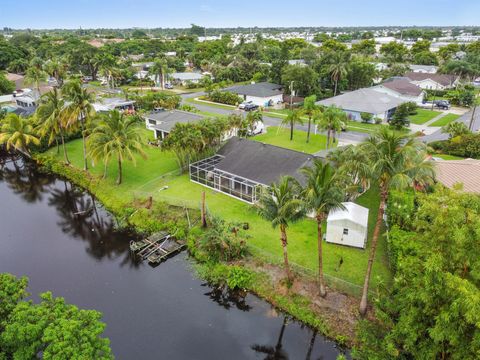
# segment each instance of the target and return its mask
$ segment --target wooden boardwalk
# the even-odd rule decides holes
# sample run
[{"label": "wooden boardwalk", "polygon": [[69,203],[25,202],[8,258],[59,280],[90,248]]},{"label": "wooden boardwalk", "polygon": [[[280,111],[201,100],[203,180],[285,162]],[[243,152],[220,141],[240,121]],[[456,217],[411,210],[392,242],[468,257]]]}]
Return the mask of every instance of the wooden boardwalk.
[{"label": "wooden boardwalk", "polygon": [[158,232],[142,240],[130,242],[130,250],[133,252],[143,260],[147,260],[150,264],[154,265],[158,264],[172,255],[184,249],[186,245],[164,232]]}]

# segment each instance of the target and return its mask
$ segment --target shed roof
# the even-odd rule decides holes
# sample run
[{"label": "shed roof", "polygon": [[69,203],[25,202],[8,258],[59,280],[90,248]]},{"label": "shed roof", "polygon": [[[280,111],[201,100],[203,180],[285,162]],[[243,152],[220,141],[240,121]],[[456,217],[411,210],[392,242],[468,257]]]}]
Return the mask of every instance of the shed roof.
[{"label": "shed roof", "polygon": [[368,227],[368,219],[369,209],[352,202],[346,202],[342,203],[345,208],[344,210],[338,210],[330,211],[327,220],[329,222],[347,220],[360,225],[364,227]]},{"label": "shed roof", "polygon": [[373,114],[379,114],[395,108],[405,101],[395,97],[375,90],[371,88],[364,88],[349,92],[330,98],[319,101],[316,103],[325,106],[335,105],[345,110],[360,112],[365,112]]},{"label": "shed roof", "polygon": [[186,123],[195,122],[203,119],[203,116],[199,115],[189,112],[178,110],[170,110],[172,111],[164,110],[157,110],[145,115],[146,118],[157,121],[157,125],[153,125],[157,129],[166,132],[170,132],[177,123]]},{"label": "shed roof", "polygon": [[288,175],[293,177],[302,182],[304,181],[303,175],[300,173],[300,169],[311,164],[314,157],[313,155],[295,151],[255,141],[234,137],[233,136],[217,153],[225,157],[217,164],[216,168],[231,174],[236,175],[267,186],[274,182],[278,182],[281,177]]},{"label": "shed roof", "polygon": [[241,95],[245,95],[259,97],[269,97],[283,94],[282,85],[275,84],[266,82],[261,82],[245,85],[241,85],[229,87],[222,90],[227,91]]}]

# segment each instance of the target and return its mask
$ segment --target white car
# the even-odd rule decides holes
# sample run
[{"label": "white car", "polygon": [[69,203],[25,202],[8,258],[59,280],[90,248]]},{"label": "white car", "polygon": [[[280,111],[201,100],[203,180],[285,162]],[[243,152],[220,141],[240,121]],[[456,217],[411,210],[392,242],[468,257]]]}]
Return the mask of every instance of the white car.
[{"label": "white car", "polygon": [[248,133],[249,136],[253,136],[258,135],[263,133],[265,129],[265,124],[264,126],[263,122],[258,121],[254,124],[253,129],[254,130],[249,130]]},{"label": "white car", "polygon": [[241,110],[244,110],[246,106],[247,105],[252,104],[252,101],[246,101],[242,103],[237,107]]}]

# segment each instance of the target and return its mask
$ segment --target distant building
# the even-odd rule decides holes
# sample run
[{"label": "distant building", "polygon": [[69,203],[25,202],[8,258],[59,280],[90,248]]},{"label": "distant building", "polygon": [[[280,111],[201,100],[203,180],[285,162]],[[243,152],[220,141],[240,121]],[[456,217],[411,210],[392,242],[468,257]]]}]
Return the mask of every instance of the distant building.
[{"label": "distant building", "polygon": [[404,99],[397,97],[378,91],[373,88],[364,88],[349,92],[316,102],[317,105],[329,106],[334,105],[344,110],[349,118],[350,119],[356,121],[362,121],[361,117],[361,113],[367,113],[372,114],[374,118],[378,118],[385,122],[389,120],[398,106],[406,101]]},{"label": "distant building", "polygon": [[98,102],[93,104],[95,111],[100,112],[107,112],[112,110],[116,110],[128,112],[133,112],[135,111],[134,107],[135,101],[131,100],[126,100],[122,98],[105,98]]},{"label": "distant building", "polygon": [[163,140],[170,132],[177,123],[187,123],[196,122],[202,120],[203,116],[199,115],[189,112],[177,110],[167,110],[161,109],[159,110],[153,111],[146,115],[144,117],[146,124],[146,128],[154,132],[155,139]]},{"label": "distant building", "polygon": [[438,69],[438,67],[433,65],[409,65],[409,67],[412,72],[419,73],[426,73],[433,74],[437,73]]},{"label": "distant building", "polygon": [[422,73],[416,72],[410,72],[404,75],[413,83],[423,89],[438,90],[443,90],[451,88],[455,86],[458,81],[458,77],[453,75],[441,74]]},{"label": "distant building", "polygon": [[168,79],[174,83],[179,84],[184,86],[188,83],[199,83],[199,82],[204,76],[203,74],[195,72],[179,72],[177,73],[173,73],[168,75]]},{"label": "distant building", "polygon": [[388,79],[384,82],[372,88],[377,91],[393,96],[397,97],[407,102],[414,102],[419,105],[423,103],[425,92],[422,88],[412,83],[406,78],[395,78],[393,79]]},{"label": "distant building", "polygon": [[283,102],[283,88],[281,85],[265,82],[259,82],[246,85],[243,85],[228,87],[222,90],[231,92],[236,94],[244,99],[244,101],[251,102],[256,105],[265,107],[274,105]]}]

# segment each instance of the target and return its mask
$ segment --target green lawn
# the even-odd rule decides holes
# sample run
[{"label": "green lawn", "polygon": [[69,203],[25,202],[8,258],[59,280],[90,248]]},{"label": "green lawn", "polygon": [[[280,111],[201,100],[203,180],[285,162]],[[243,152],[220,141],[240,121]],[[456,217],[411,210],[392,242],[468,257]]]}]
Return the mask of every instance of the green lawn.
[{"label": "green lawn", "polygon": [[413,115],[409,117],[410,121],[414,124],[421,125],[431,120],[440,114],[441,114],[441,112],[424,109],[417,109],[417,114]]},{"label": "green lawn", "polygon": [[203,101],[196,100],[195,98],[189,98],[185,99],[185,101],[191,104],[196,104],[208,106],[215,108],[223,109],[228,110],[232,110],[236,109],[236,106],[228,105],[224,104],[207,102]]},{"label": "green lawn", "polygon": [[464,158],[456,156],[452,155],[444,154],[438,154],[436,153],[432,156],[440,158],[444,160],[461,160]]},{"label": "green lawn", "polygon": [[309,143],[306,142],[307,132],[299,130],[294,130],[293,141],[290,140],[290,127],[281,127],[271,126],[267,128],[267,132],[253,137],[251,139],[265,143],[298,151],[312,154],[317,152],[326,148],[326,136],[318,134],[316,136],[312,130]]},{"label": "green lawn", "polygon": [[[113,162],[108,168],[108,175],[104,183],[114,196],[124,199],[152,196],[154,200],[162,200],[174,205],[186,206],[192,208],[199,208],[202,192],[206,190],[207,206],[210,213],[221,217],[228,221],[246,222],[250,225],[248,242],[253,253],[267,260],[282,263],[282,253],[278,229],[272,229],[271,224],[259,217],[253,206],[190,181],[188,175],[179,175],[174,171],[178,168],[174,155],[170,153],[166,153],[155,147],[147,147],[146,151],[148,155],[147,161],[138,156],[137,167],[130,163],[124,163],[124,182],[119,187],[115,185],[117,166]],[[324,243],[325,260],[325,271],[327,275],[327,281],[334,281],[339,289],[356,294],[360,294],[368,259],[368,249],[364,250]],[[305,219],[288,228],[290,260],[299,267],[303,267],[308,274],[315,275],[317,270],[317,248],[316,223],[310,219]],[[383,238],[379,244],[372,275],[372,290],[379,281],[390,282],[391,277],[386,258],[386,246]],[[356,202],[370,208],[369,221],[369,240],[372,235],[379,202],[378,191],[375,187],[363,195]],[[68,142],[67,149],[73,166],[82,168],[82,139]],[[313,135],[308,150],[315,151],[325,145],[325,136]],[[298,131],[293,143],[304,147],[305,133]],[[90,167],[90,171],[100,177],[103,173],[103,166],[99,164]],[[288,142],[288,129],[283,129],[285,134],[275,135],[272,139]],[[56,154],[56,148],[52,148],[48,152],[62,160],[62,154]],[[153,135],[145,129],[143,132],[145,139]],[[338,268],[341,258],[344,263]],[[275,127],[272,132],[277,133]]]},{"label": "green lawn", "polygon": [[450,113],[444,116],[438,120],[429,125],[429,127],[442,127],[456,120],[461,116],[459,115]]},{"label": "green lawn", "polygon": [[[173,204],[199,207],[202,191],[206,191],[206,201],[209,212],[219,216],[228,221],[243,222],[248,222],[249,226],[248,233],[250,237],[247,242],[253,247],[253,252],[263,257],[281,262],[282,258],[279,230],[272,228],[271,224],[258,216],[253,206],[190,181],[187,175],[157,183],[157,187],[168,185],[166,190],[154,192],[154,198],[163,200]],[[340,285],[356,293],[361,290],[356,286],[363,285],[364,273],[367,266],[370,241],[366,250],[357,249],[333,244],[324,243],[324,254],[325,271],[327,275],[355,284],[355,286],[347,284]],[[315,274],[317,270],[317,241],[316,222],[310,219],[306,219],[289,227],[288,232],[289,244],[288,246],[290,261],[307,269],[308,273]],[[382,238],[379,242],[372,277],[373,289],[380,279],[389,283],[391,277],[386,257],[386,240]],[[369,240],[372,235],[378,209],[379,200],[377,188],[369,191],[357,199],[358,203],[371,209],[369,216]],[[338,264],[343,257],[343,263],[338,270]]]}]

